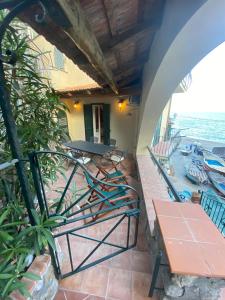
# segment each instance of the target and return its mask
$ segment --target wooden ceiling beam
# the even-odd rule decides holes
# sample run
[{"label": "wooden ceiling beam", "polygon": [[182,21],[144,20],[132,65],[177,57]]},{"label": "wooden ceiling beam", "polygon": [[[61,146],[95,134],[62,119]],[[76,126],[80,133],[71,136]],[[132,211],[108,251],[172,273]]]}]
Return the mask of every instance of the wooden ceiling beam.
[{"label": "wooden ceiling beam", "polygon": [[90,98],[97,99],[95,98],[113,97],[111,98],[119,97],[123,97],[135,95],[140,95],[141,93],[141,85],[139,84],[137,85],[135,85],[124,88],[119,89],[119,91],[118,95],[116,95],[112,92],[108,90],[108,91],[98,89],[94,90],[93,91],[92,89],[90,94],[90,90],[75,91],[61,92],[57,92],[57,93],[61,98],[66,99],[71,98],[75,99]]},{"label": "wooden ceiling beam", "polygon": [[117,33],[116,28],[117,22],[118,6],[117,1],[107,0],[102,0],[106,16],[107,21],[109,26],[111,37],[115,36]]},{"label": "wooden ceiling beam", "polygon": [[148,30],[154,32],[158,29],[158,26],[153,24],[153,25],[148,21],[149,22],[145,22],[137,24],[134,28],[132,28],[120,34],[116,35],[108,41],[103,43],[100,43],[100,46],[102,50],[104,53],[107,52],[111,51],[112,49],[113,48],[124,42],[125,42],[132,38],[136,37],[141,33],[146,30]]},{"label": "wooden ceiling beam", "polygon": [[75,44],[80,50],[87,58],[91,65],[97,70],[100,75],[117,95],[118,91],[115,83],[113,79],[112,73],[109,67],[108,67],[101,49],[99,45],[95,35],[92,31],[89,24],[86,19],[83,11],[78,0],[72,0],[74,1],[66,0],[56,0],[65,15],[70,23],[70,25],[63,28],[64,32],[73,40]]},{"label": "wooden ceiling beam", "polygon": [[138,69],[142,68],[144,64],[145,64],[148,59],[148,57],[147,53],[144,53],[144,54],[130,62],[129,62],[117,69],[113,71],[114,78],[120,77],[120,75],[132,69],[138,68],[136,69]]},{"label": "wooden ceiling beam", "polygon": [[[105,56],[110,53],[115,51],[114,47],[115,48],[122,43],[127,41],[132,38],[134,38],[141,34],[144,30],[148,30],[154,32],[157,30],[157,26],[151,25],[149,25],[149,22],[143,22],[135,27],[121,34],[115,36],[110,39],[109,41],[100,43],[100,46]],[[83,61],[81,55],[78,54],[76,57],[77,61]],[[85,66],[85,61],[84,64]]]},{"label": "wooden ceiling beam", "polygon": [[104,14],[105,12],[106,19],[108,26],[111,37],[113,36],[113,33],[110,21],[110,19],[107,8],[106,7],[105,0],[102,0],[102,4],[104,9]]},{"label": "wooden ceiling beam", "polygon": [[[114,48],[118,46],[120,44],[127,41],[132,38],[134,38],[141,34],[144,30],[148,30],[154,32],[156,31],[158,27],[155,25],[150,25],[149,22],[144,22],[139,24],[135,27],[113,37],[108,41],[107,41],[100,43],[99,44],[104,54],[105,55],[109,54],[109,53],[114,51]],[[78,61],[80,58],[79,54],[77,57]]]},{"label": "wooden ceiling beam", "polygon": [[[38,3],[31,7],[30,10],[27,10],[20,14],[19,17],[22,21],[28,24],[39,34],[44,36],[51,44],[55,46],[70,59],[72,60],[74,64],[78,65],[80,69],[88,75],[100,85],[102,86],[106,86],[105,78],[103,78],[89,62],[85,55],[79,49],[71,38],[67,35],[63,29],[58,23],[60,18],[61,19],[60,23],[66,24],[68,21],[65,15],[65,21],[60,7],[56,4],[55,0],[46,0],[44,4],[48,12],[43,23],[37,23],[33,16],[40,14],[40,7]],[[53,32],[56,33],[58,34],[53,34]],[[61,15],[61,17],[58,16]]]},{"label": "wooden ceiling beam", "polygon": [[142,70],[140,70],[142,69],[138,70],[134,73],[130,75],[125,76],[125,77],[118,80],[117,83],[119,87],[120,85],[120,89],[122,89],[128,87],[132,85],[141,84],[142,80]]}]

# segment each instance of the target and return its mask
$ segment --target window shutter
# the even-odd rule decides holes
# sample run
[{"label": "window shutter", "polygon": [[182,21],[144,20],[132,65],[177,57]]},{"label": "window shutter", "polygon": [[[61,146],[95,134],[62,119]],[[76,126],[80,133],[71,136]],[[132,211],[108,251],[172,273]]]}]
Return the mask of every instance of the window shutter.
[{"label": "window shutter", "polygon": [[85,135],[86,141],[90,141],[90,138],[93,137],[93,120],[92,109],[92,105],[88,105],[86,104],[82,107],[84,107],[84,117],[85,131]]},{"label": "window shutter", "polygon": [[67,117],[65,116],[61,116],[58,120],[59,125],[63,130],[63,132],[61,142],[67,142],[69,139],[69,135],[68,124]]},{"label": "window shutter", "polygon": [[109,145],[110,143],[110,104],[103,104],[103,118],[104,134],[104,143],[105,145]]},{"label": "window shutter", "polygon": [[64,68],[64,56],[62,52],[60,52],[55,46],[54,51],[54,57],[55,67],[58,69],[63,70]]}]

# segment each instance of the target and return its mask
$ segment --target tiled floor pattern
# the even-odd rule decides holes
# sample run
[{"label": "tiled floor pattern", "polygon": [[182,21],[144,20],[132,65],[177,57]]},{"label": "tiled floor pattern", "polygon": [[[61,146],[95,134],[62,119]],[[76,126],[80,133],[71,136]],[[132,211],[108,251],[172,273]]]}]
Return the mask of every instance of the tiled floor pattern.
[{"label": "tiled floor pattern", "polygon": [[[103,299],[108,300],[152,300],[147,297],[151,279],[151,258],[148,253],[143,230],[144,225],[141,218],[141,224],[139,225],[138,248],[130,250],[101,263],[93,267],[83,271],[77,274],[66,278],[60,282],[59,290],[54,300],[99,300]],[[149,165],[145,160],[150,158],[144,158],[138,161],[139,165],[141,162],[141,179],[145,198],[149,199],[156,198],[167,200],[167,193],[153,165]],[[84,258],[84,255],[93,248],[94,242],[86,242],[76,237],[70,237],[73,247],[72,251],[74,260]],[[129,184],[139,190],[139,185],[135,178],[135,166],[132,161],[127,160],[123,163],[122,170],[128,177]],[[111,237],[110,235],[111,242],[123,242],[124,236],[126,225],[125,221]],[[50,189],[47,194],[50,199],[60,196],[53,189],[65,186],[65,182],[62,176],[58,181],[55,187]],[[89,261],[100,257],[107,254],[112,253],[108,246],[104,245],[97,250],[94,256]],[[151,203],[146,203],[148,218],[151,226],[151,220],[155,220],[155,213],[152,204],[152,200]],[[95,237],[100,237],[107,229],[102,230],[96,227],[95,230],[89,229],[87,233],[91,236],[93,233]],[[84,179],[82,176],[76,176],[76,182],[77,188],[83,187]],[[64,253],[64,271],[68,271],[69,266],[68,255]],[[93,165],[88,165],[91,172],[95,174],[96,170]],[[224,289],[220,300],[225,300],[225,291]],[[66,172],[66,176],[72,171],[70,167]],[[157,293],[152,299],[159,300]],[[151,173],[151,178],[145,176]],[[62,240],[59,244],[63,245]]]},{"label": "tiled floor pattern", "polygon": [[[153,201],[159,224],[170,264],[171,272],[178,274],[196,275],[210,277],[215,277],[224,278],[225,274],[224,256],[225,250],[225,243],[224,238],[201,207],[200,205],[189,203],[180,203],[157,201]],[[193,258],[192,259],[190,264],[189,257]]]},{"label": "tiled floor pattern", "polygon": [[66,286],[61,284],[61,286],[54,300],[63,300],[61,299],[70,300],[91,299],[95,300],[100,299],[120,299],[127,300],[132,299],[132,300],[157,299],[156,297],[152,298],[147,297],[149,288],[150,274],[141,272],[130,271],[121,269],[116,269],[110,268],[97,266],[88,270],[81,273],[83,280],[79,288],[74,288],[74,282],[76,281],[76,277],[71,277],[68,281],[69,288]]},{"label": "tiled floor pattern", "polygon": [[[151,299],[147,297],[151,278],[150,269],[150,258],[147,253],[135,250],[131,250],[108,261],[108,265],[100,265],[96,266],[64,279],[60,283],[60,289],[55,299],[58,300],[65,299],[69,300],[70,299],[120,299],[126,300],[133,299],[138,300]],[[73,296],[75,298],[69,298]]]},{"label": "tiled floor pattern", "polygon": [[[147,247],[141,233],[139,236],[139,248],[134,248],[103,262],[102,263],[61,280],[59,290],[54,300],[82,300],[80,299],[93,300],[103,299],[140,300],[149,299],[148,294],[151,277],[151,258],[147,251]],[[71,246],[72,257],[74,266],[78,266],[79,264],[96,245],[96,242],[86,240],[75,236],[69,235]],[[119,218],[84,229],[78,233],[101,239]],[[116,243],[122,246],[126,245],[127,227],[127,217],[107,239],[106,242]],[[135,171],[134,163],[130,160],[123,161],[122,170],[128,177],[129,184],[139,189],[138,182],[134,179]],[[71,269],[66,238],[61,237],[59,241],[63,254],[63,261],[61,267],[63,273],[68,273]],[[109,254],[117,248],[106,245],[101,245],[96,252],[86,263],[89,263],[96,259]],[[55,186],[50,188],[47,194],[49,200],[58,196],[54,189],[65,186],[65,182],[62,176],[58,180]],[[84,185],[84,178],[81,176],[76,176],[76,184],[78,189]],[[134,219],[131,223],[130,245],[134,239]],[[92,173],[96,172],[95,168],[92,164],[88,166]],[[65,173],[67,176],[72,171],[70,167]],[[71,228],[69,225],[67,229]]]}]

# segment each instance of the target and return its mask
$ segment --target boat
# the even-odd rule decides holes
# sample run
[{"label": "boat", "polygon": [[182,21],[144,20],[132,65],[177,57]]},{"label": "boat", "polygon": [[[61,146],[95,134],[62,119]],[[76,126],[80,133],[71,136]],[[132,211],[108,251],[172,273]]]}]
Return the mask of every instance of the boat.
[{"label": "boat", "polygon": [[192,149],[190,145],[186,145],[183,149],[180,150],[181,154],[185,156],[187,156],[192,153]]},{"label": "boat", "polygon": [[180,151],[182,155],[187,156],[192,153],[192,150],[185,149],[181,149]]},{"label": "boat", "polygon": [[225,161],[220,157],[210,152],[206,151],[205,150],[203,155],[204,157],[204,162],[206,169],[206,170],[211,171],[218,172],[225,175]]},{"label": "boat", "polygon": [[225,147],[215,147],[212,149],[212,153],[224,159],[225,159]]},{"label": "boat", "polygon": [[188,190],[184,190],[180,192],[178,192],[180,199],[182,203],[186,202],[190,202],[192,196],[192,192]]},{"label": "boat", "polygon": [[199,185],[200,184],[207,184],[208,182],[208,178],[206,173],[201,165],[196,164],[192,161],[190,164],[186,165],[185,166],[185,174],[188,179],[192,182]]},{"label": "boat", "polygon": [[210,180],[214,186],[221,194],[225,196],[225,176],[222,175],[218,173],[214,172],[210,172],[212,171],[208,172],[208,176]]}]

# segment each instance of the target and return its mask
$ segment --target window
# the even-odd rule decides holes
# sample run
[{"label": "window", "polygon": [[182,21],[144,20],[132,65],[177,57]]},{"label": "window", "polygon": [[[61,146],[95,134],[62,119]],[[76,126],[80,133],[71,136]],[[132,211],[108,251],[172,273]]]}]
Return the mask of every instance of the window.
[{"label": "window", "polygon": [[63,70],[64,68],[64,56],[62,52],[60,52],[55,46],[54,51],[54,59],[55,67],[58,69]]}]

